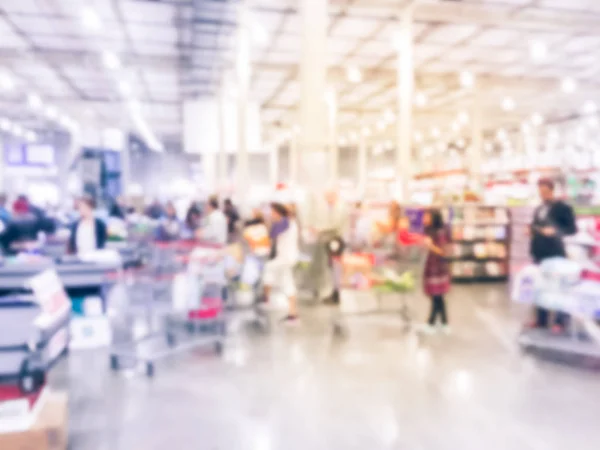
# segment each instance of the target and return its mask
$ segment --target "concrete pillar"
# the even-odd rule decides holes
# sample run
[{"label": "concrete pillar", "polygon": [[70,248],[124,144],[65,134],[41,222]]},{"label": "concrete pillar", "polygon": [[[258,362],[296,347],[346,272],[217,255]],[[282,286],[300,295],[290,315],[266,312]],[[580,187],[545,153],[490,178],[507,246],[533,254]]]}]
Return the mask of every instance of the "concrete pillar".
[{"label": "concrete pillar", "polygon": [[409,7],[405,8],[401,15],[398,46],[397,78],[398,90],[397,88],[398,118],[396,152],[396,172],[399,177],[399,191],[396,197],[402,201],[409,201],[409,184],[412,177],[412,131],[414,84],[413,25],[413,7],[412,3]]},{"label": "concrete pillar", "polygon": [[216,187],[220,193],[226,190],[228,183],[228,158],[226,144],[226,105],[225,82],[223,82],[219,91],[218,98],[218,130],[219,136],[218,140],[219,144],[218,155],[218,164],[216,181]]},{"label": "concrete pillar", "polygon": [[298,168],[299,164],[298,145],[298,137],[296,133],[292,132],[288,145],[288,165],[289,163],[288,174],[289,179],[288,183],[292,186],[297,186],[298,182]]},{"label": "concrete pillar", "polygon": [[467,168],[472,186],[475,190],[480,190],[482,187],[482,162],[484,141],[483,132],[483,123],[481,99],[481,95],[479,89],[475,88],[473,95],[473,102],[471,124],[471,136],[470,151],[468,157]]},{"label": "concrete pillar", "polygon": [[337,185],[339,181],[339,154],[337,130],[337,117],[338,109],[336,92],[331,88],[327,93],[328,120],[329,130],[330,177],[329,180],[330,184]]},{"label": "concrete pillar", "polygon": [[301,23],[300,97],[299,120],[300,129],[298,147],[301,168],[299,182],[309,188],[320,189],[327,183],[330,177],[328,151],[326,90],[327,92],[327,52],[328,0],[298,0]]},{"label": "concrete pillar", "polygon": [[238,204],[241,210],[245,209],[248,197],[247,194],[250,186],[249,181],[247,138],[248,89],[250,77],[250,44],[248,12],[246,2],[242,0],[239,4],[237,36],[236,75],[237,86],[238,148],[236,167],[236,196]]},{"label": "concrete pillar", "polygon": [[273,144],[269,151],[269,180],[270,188],[274,190],[279,180],[279,144]]},{"label": "concrete pillar", "polygon": [[358,186],[358,193],[360,197],[364,199],[366,192],[367,188],[368,170],[367,163],[368,159],[366,138],[362,132],[360,132],[359,136],[357,160]]}]

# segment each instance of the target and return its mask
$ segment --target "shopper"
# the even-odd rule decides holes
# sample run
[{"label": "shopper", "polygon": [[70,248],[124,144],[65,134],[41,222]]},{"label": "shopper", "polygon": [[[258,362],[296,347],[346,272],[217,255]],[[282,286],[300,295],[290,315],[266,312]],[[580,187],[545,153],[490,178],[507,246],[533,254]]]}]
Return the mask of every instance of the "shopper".
[{"label": "shopper", "polygon": [[7,196],[4,194],[0,194],[0,219],[4,224],[5,226],[11,219],[11,214],[9,210],[7,208]]},{"label": "shopper", "polygon": [[209,198],[207,209],[207,221],[205,226],[197,231],[196,236],[203,241],[219,245],[226,245],[228,236],[228,225],[227,218],[219,208],[218,198],[214,196]]},{"label": "shopper", "polygon": [[310,278],[313,280],[316,298],[324,298],[326,303],[339,304],[339,286],[335,262],[329,257],[328,245],[333,239],[345,237],[348,219],[346,211],[336,191],[330,188],[321,196],[314,197],[309,205],[305,215],[303,224],[316,238],[312,259]]},{"label": "shopper", "polygon": [[162,206],[158,200],[154,199],[150,205],[146,208],[145,215],[154,220],[158,220],[162,218],[164,215],[164,210]]},{"label": "shopper", "polygon": [[270,233],[271,251],[269,259],[265,264],[263,278],[265,290],[265,302],[269,302],[272,289],[276,285],[288,299],[288,314],[284,317],[283,322],[291,324],[298,320],[297,305],[297,293],[293,270],[298,260],[299,253],[298,244],[298,228],[290,219],[287,207],[279,203],[272,203],[271,208],[271,214],[273,222]]},{"label": "shopper", "polygon": [[264,225],[265,223],[264,214],[263,216],[262,210],[258,207],[256,207],[252,209],[251,216],[249,219],[244,222],[244,228],[256,225]]},{"label": "shopper", "polygon": [[449,235],[448,231],[444,225],[442,216],[440,211],[436,209],[431,209],[423,214],[423,223],[425,231],[425,238],[424,243],[428,251],[424,272],[424,291],[431,299],[431,310],[428,321],[424,329],[427,332],[433,332],[437,320],[439,316],[443,332],[449,332],[446,304],[444,296],[449,291],[450,285],[450,274],[449,265],[445,257],[445,252],[449,239]]},{"label": "shopper", "polygon": [[[538,189],[542,204],[535,209],[531,230],[531,238],[530,253],[535,263],[539,264],[546,259],[556,257],[566,257],[566,252],[562,237],[577,234],[577,228],[574,211],[571,206],[555,198],[555,186],[553,181],[549,179],[541,179],[538,183]],[[546,308],[536,307],[535,321],[529,326],[541,328],[547,328],[549,324],[549,312]],[[561,333],[566,323],[567,315],[557,311],[552,329],[553,333]]]},{"label": "shopper", "polygon": [[228,197],[224,202],[224,213],[227,219],[228,229],[228,237],[230,243],[236,239],[237,226],[240,220],[239,212],[232,202]]},{"label": "shopper", "polygon": [[80,217],[71,228],[70,238],[68,244],[68,249],[70,253],[79,254],[83,254],[104,248],[107,238],[107,227],[103,221],[95,217],[94,211],[95,209],[95,203],[93,199],[87,195],[78,200],[77,207]]}]

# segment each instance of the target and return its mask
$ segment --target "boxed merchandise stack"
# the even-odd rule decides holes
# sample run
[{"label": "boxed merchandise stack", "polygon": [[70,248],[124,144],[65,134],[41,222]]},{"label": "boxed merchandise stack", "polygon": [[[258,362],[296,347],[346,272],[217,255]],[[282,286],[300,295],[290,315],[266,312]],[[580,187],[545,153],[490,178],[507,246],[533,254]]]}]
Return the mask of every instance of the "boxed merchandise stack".
[{"label": "boxed merchandise stack", "polygon": [[0,387],[0,448],[5,449],[29,448],[39,450],[50,449],[57,450],[66,448],[66,397],[49,393],[46,387],[46,373],[67,351],[69,334],[70,303],[55,271],[46,271],[32,278],[29,283],[34,295],[13,295],[0,297]]},{"label": "boxed merchandise stack", "polygon": [[451,258],[453,280],[461,282],[498,281],[506,280],[508,275],[509,239],[509,219],[508,210],[502,207],[477,205],[453,206],[449,212],[452,238]]}]

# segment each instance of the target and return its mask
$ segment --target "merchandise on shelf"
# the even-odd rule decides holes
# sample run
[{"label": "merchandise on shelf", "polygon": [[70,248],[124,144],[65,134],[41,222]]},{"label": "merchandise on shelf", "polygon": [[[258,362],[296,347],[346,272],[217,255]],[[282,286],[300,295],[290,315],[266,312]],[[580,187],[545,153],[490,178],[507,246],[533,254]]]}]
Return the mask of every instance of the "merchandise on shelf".
[{"label": "merchandise on shelf", "polygon": [[447,213],[451,228],[452,238],[451,253],[449,258],[452,262],[452,273],[454,281],[482,281],[505,280],[508,274],[509,236],[508,230],[509,218],[507,209],[502,207],[475,205],[453,206]]}]

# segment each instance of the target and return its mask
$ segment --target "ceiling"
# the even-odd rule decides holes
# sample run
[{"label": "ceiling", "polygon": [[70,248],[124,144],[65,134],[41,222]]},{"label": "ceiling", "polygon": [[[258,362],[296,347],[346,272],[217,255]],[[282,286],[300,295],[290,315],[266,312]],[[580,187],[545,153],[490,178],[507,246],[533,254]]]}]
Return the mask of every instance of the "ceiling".
[{"label": "ceiling", "polygon": [[[140,111],[148,129],[161,141],[176,146],[181,142],[182,106],[184,99],[214,95],[224,74],[233,65],[237,2],[210,0],[87,0],[83,9],[81,0],[3,0],[0,5],[0,68],[15,86],[3,89],[0,76],[0,115],[28,129],[42,130],[48,127],[70,127],[82,121],[113,126],[131,122],[131,110]],[[483,125],[490,136],[500,128],[517,129],[537,114],[547,122],[561,121],[583,113],[596,114],[591,102],[600,100],[600,3],[596,0],[498,0],[422,1],[415,11],[415,59],[416,65],[415,138],[420,141],[439,136],[449,139],[468,135],[475,95],[479,95]],[[351,140],[358,131],[368,127],[373,141],[392,141],[394,134],[391,114],[397,102],[395,69],[398,55],[393,42],[404,0],[330,0],[329,40],[330,85],[338,93],[340,144]],[[249,2],[253,36],[251,97],[262,105],[263,120],[270,136],[294,125],[299,94],[298,65],[300,58],[300,18],[297,12],[298,0],[256,0]],[[349,68],[359,69],[363,79],[357,83],[349,82],[346,75]],[[27,104],[31,92],[42,98],[45,108]],[[460,84],[463,71],[473,75],[473,86]],[[118,58],[107,63],[106,51]]]}]

